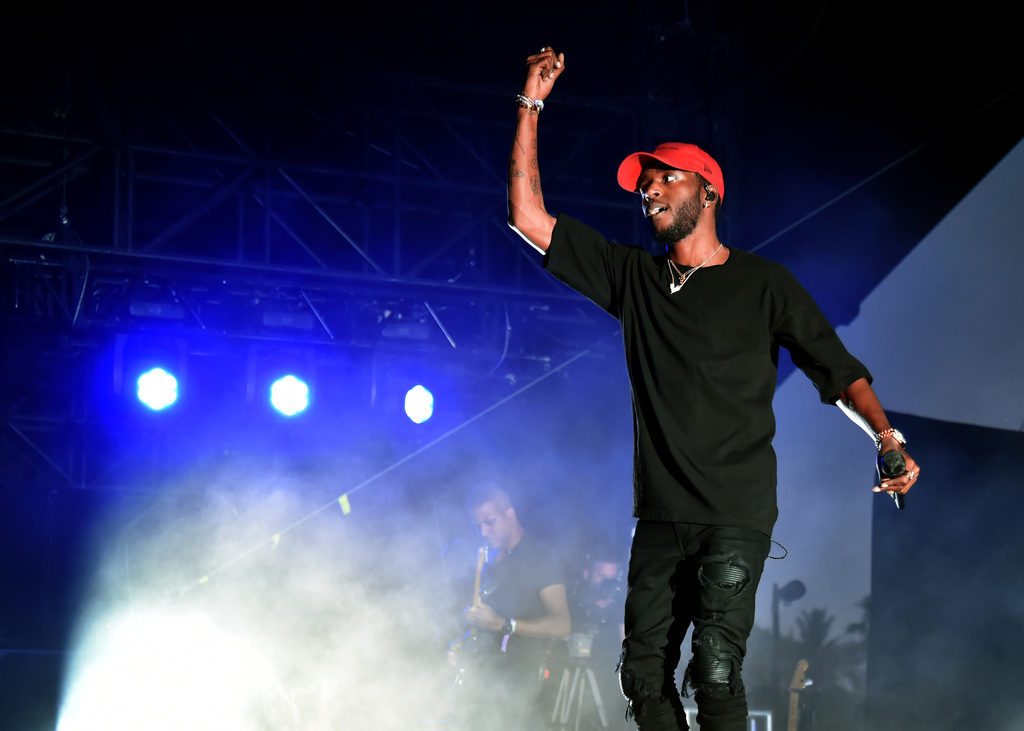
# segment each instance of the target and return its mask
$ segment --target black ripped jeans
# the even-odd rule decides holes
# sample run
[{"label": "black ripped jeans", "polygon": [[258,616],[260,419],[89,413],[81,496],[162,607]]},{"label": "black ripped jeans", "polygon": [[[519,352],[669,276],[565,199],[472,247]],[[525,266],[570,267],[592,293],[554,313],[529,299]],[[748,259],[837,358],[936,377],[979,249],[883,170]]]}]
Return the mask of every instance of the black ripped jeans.
[{"label": "black ripped jeans", "polygon": [[741,674],[746,642],[754,622],[756,590],[770,546],[770,537],[753,529],[640,520],[637,525],[631,549],[625,610],[625,637],[620,665],[621,686],[630,703],[630,713],[641,731],[674,731],[688,728],[680,696],[676,689],[675,672],[681,658],[681,643],[689,627],[693,624],[692,655],[683,680],[684,692],[692,686],[698,710],[697,721],[703,731],[746,731],[747,704]]}]

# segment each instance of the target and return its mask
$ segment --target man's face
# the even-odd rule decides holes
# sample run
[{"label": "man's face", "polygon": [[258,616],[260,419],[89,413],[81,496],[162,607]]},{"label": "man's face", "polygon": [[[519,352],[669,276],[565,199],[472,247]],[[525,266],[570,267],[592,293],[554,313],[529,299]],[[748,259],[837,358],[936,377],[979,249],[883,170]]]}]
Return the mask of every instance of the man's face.
[{"label": "man's face", "polygon": [[619,567],[617,563],[599,561],[595,561],[590,569],[585,572],[585,577],[591,585],[596,585],[606,580],[613,580],[617,578]]},{"label": "man's face", "polygon": [[659,243],[670,245],[689,236],[695,229],[702,209],[701,200],[702,189],[696,174],[691,172],[653,167],[644,167],[638,180],[638,187],[645,217],[652,230],[652,234]]},{"label": "man's face", "polygon": [[506,550],[511,539],[515,534],[517,523],[514,510],[502,501],[493,500],[484,503],[472,511],[473,522],[477,527],[482,537],[490,547],[502,550]]}]

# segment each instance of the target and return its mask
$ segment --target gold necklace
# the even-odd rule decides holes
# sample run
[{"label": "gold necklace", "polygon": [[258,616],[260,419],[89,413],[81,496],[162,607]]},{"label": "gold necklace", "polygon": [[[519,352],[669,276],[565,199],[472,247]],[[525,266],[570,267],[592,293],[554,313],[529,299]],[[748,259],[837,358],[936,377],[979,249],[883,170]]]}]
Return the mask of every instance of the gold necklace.
[{"label": "gold necklace", "polygon": [[[667,258],[670,270],[670,278],[669,289],[671,294],[676,293],[682,289],[694,272],[701,268],[723,248],[723,244],[721,242],[718,247],[701,263],[689,269],[685,272],[681,272],[670,256]],[[675,281],[678,277],[678,283]]]}]

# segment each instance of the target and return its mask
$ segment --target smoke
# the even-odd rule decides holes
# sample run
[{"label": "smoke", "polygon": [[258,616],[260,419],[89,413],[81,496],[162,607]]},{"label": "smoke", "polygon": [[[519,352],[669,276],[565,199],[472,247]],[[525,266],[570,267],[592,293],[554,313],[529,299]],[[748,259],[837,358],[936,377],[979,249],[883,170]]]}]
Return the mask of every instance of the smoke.
[{"label": "smoke", "polygon": [[379,521],[348,514],[331,498],[330,486],[252,468],[245,473],[221,477],[205,488],[178,488],[136,515],[114,515],[98,538],[95,580],[83,607],[58,724],[59,731],[138,729],[414,729],[442,721],[453,672],[446,659],[446,594],[434,523],[391,506]]},{"label": "smoke", "polygon": [[[81,597],[59,711],[59,731],[142,729],[304,729],[458,727],[468,707],[495,707],[488,688],[476,699],[449,653],[451,643],[465,633],[461,610],[469,603],[478,541],[463,505],[470,488],[482,479],[498,479],[517,496],[516,509],[527,530],[581,554],[596,537],[625,549],[623,525],[630,523],[628,392],[622,388],[600,402],[613,416],[594,419],[585,387],[612,377],[581,363],[568,390],[565,371],[529,389],[530,399],[516,399],[437,438],[376,431],[370,423],[355,430],[328,425],[317,430],[315,445],[277,434],[260,455],[241,449],[232,465],[220,454],[215,469],[180,464],[183,472],[139,501],[126,500],[94,529],[93,570],[87,593]],[[524,431],[521,424],[536,421],[537,401],[558,406],[559,418]],[[487,728],[499,730],[505,715],[497,708]]]}]

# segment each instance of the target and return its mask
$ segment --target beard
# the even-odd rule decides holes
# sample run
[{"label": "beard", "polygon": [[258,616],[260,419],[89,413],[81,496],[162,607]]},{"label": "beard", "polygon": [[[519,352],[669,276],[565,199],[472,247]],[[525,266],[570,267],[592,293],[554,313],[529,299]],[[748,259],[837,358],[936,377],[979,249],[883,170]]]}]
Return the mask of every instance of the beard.
[{"label": "beard", "polygon": [[699,195],[687,201],[675,211],[672,222],[668,227],[660,230],[652,226],[652,235],[658,243],[669,246],[689,236],[695,230],[701,210]]}]

